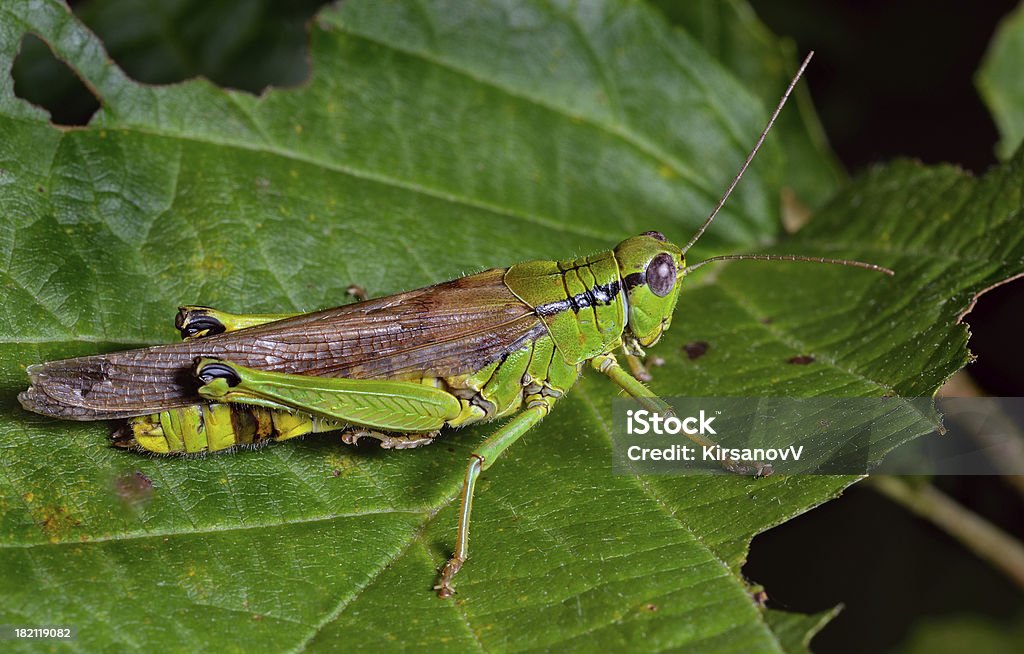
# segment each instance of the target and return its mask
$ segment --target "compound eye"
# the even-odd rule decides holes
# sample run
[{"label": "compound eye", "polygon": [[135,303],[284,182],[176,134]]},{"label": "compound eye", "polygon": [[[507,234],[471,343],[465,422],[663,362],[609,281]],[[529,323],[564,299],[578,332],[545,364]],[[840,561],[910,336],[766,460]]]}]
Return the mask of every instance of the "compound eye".
[{"label": "compound eye", "polygon": [[653,258],[649,264],[646,271],[646,282],[652,293],[659,297],[664,297],[672,291],[675,283],[677,274],[675,264],[672,256],[666,253],[662,253]]},{"label": "compound eye", "polygon": [[657,240],[661,242],[665,242],[666,238],[663,234],[657,231],[647,231],[642,234],[642,236],[648,236]]}]

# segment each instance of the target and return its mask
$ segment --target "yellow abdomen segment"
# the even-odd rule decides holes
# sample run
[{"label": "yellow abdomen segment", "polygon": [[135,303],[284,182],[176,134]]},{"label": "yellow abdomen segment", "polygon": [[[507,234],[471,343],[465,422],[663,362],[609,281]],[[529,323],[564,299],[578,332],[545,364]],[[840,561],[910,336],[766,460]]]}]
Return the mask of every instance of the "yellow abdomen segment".
[{"label": "yellow abdomen segment", "polygon": [[308,415],[239,404],[200,404],[131,419],[127,426],[127,433],[115,435],[115,442],[120,445],[135,446],[148,451],[165,454],[216,452],[242,445],[255,445],[271,440],[280,441],[311,433],[327,432],[345,428],[345,424]]}]

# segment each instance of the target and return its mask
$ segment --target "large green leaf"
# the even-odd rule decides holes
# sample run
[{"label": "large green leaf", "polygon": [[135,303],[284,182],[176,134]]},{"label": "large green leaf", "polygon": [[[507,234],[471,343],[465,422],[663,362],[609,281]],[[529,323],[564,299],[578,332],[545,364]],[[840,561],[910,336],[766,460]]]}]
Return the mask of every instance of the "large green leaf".
[{"label": "large green leaf", "polygon": [[1020,64],[1024,57],[1024,4],[1004,18],[991,42],[983,63],[976,77],[976,83],[982,97],[992,113],[1001,137],[996,150],[1001,159],[1009,158],[1024,140],[1024,78],[1020,74]]},{"label": "large green leaf", "polygon": [[[429,590],[454,538],[456,494],[468,452],[487,428],[448,433],[438,445],[407,452],[345,448],[330,436],[204,459],[149,458],[106,447],[107,424],[64,424],[25,413],[16,404],[26,363],[172,339],[176,304],[198,302],[247,311],[307,310],[344,302],[346,286],[358,282],[376,296],[530,258],[562,257],[610,247],[622,238],[654,227],[683,242],[713,204],[758,133],[767,110],[691,39],[639,3],[349,3],[321,14],[312,27],[312,77],[306,86],[255,97],[196,82],[161,88],[135,84],[109,62],[99,43],[59,3],[27,0],[0,6],[0,69],[8,69],[24,32],[37,33],[94,88],[104,107],[87,129],[57,130],[41,111],[14,97],[9,77],[0,75],[0,246],[2,253],[0,472],[0,624],[75,624],[81,649],[252,650],[412,649],[487,650],[630,648],[760,652],[793,648],[816,620],[764,617],[738,573],[752,536],[833,497],[852,477],[629,477],[610,474],[610,386],[589,376],[484,477],[477,490],[471,560],[460,575],[456,601],[439,602]],[[653,386],[662,394],[927,395],[967,360],[967,330],[957,322],[976,292],[1024,270],[1019,158],[979,181],[955,169],[900,163],[874,171],[835,198],[798,237],[780,241],[777,213],[782,156],[770,143],[694,256],[756,248],[868,259],[898,269],[895,280],[847,268],[749,263],[702,271],[688,283]],[[691,361],[679,348],[695,339],[711,343],[707,354]],[[788,363],[797,354],[815,357],[807,366]]]},{"label": "large green leaf", "polygon": [[[774,106],[788,85],[798,60],[796,49],[791,41],[777,37],[762,23],[748,3],[743,0],[691,0],[687,2],[668,0],[653,0],[652,4],[661,10],[671,22],[687,31],[712,55],[724,65],[768,106]],[[813,105],[809,91],[816,67],[813,63],[807,73],[808,80],[795,88],[791,106],[779,117],[773,128],[773,135],[783,147],[787,165],[776,171],[780,176],[777,182],[787,189],[792,189],[794,196],[786,197],[785,203],[793,203],[799,212],[800,203],[818,207],[831,197],[845,177],[841,166],[829,147]]]}]

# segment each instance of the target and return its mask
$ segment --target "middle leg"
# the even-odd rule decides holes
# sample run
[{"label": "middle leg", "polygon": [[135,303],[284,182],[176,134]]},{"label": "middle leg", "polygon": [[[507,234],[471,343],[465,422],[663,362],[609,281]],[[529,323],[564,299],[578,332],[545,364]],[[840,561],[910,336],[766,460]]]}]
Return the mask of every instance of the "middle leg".
[{"label": "middle leg", "polygon": [[499,429],[471,453],[465,476],[461,495],[460,508],[455,550],[440,572],[439,582],[434,588],[437,592],[439,598],[445,599],[454,596],[452,581],[468,557],[468,543],[470,518],[476,482],[480,474],[492,465],[498,456],[546,416],[550,409],[554,399],[549,397],[533,396],[527,408]]}]

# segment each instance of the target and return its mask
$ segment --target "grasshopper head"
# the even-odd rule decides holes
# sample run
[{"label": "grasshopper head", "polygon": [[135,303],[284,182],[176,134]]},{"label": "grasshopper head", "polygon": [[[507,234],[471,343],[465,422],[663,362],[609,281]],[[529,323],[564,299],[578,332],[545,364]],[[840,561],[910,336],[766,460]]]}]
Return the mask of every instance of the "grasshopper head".
[{"label": "grasshopper head", "polygon": [[615,248],[615,256],[618,263],[628,306],[626,335],[627,343],[644,347],[655,344],[670,324],[677,301],[680,286],[677,282],[680,272],[685,266],[682,251],[675,245],[666,241],[664,236],[657,232],[646,232],[642,235],[625,240]]}]

